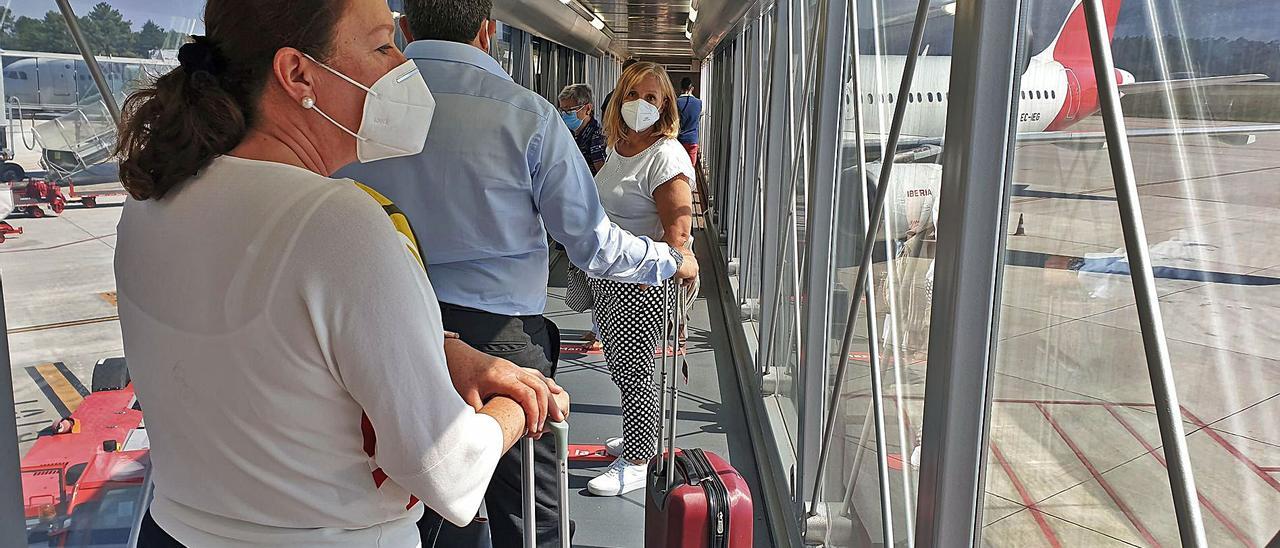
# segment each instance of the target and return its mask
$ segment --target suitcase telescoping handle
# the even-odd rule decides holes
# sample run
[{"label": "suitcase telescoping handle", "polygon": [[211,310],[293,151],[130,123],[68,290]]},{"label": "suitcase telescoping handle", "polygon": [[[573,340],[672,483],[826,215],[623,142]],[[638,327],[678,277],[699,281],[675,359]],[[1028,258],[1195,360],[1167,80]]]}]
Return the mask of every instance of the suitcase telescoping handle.
[{"label": "suitcase telescoping handle", "polygon": [[[674,483],[676,450],[675,439],[678,393],[678,368],[681,358],[680,335],[684,313],[684,288],[673,278],[664,284],[663,304],[664,308],[664,336],[661,342],[660,361],[661,386],[665,397],[661,401],[658,437],[658,455],[663,456],[666,449],[665,459],[660,459],[656,473],[665,476],[665,486],[670,486]],[[666,420],[665,431],[662,420]]]},{"label": "suitcase telescoping handle", "polygon": [[[562,548],[570,548],[568,469],[568,422],[547,422],[548,427],[556,442],[556,454],[558,481],[559,521],[560,543]],[[534,548],[536,544],[536,520],[533,445],[533,439],[526,437],[521,440],[521,457],[523,484],[522,495],[523,499],[524,543],[525,548]]]}]

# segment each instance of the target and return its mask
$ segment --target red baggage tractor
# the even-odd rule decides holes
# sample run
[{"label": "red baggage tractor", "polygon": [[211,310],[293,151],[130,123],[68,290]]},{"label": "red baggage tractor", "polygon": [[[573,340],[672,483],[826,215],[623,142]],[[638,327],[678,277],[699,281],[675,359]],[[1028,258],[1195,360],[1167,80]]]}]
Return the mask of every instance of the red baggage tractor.
[{"label": "red baggage tractor", "polygon": [[[682,357],[679,351],[679,324],[684,315],[683,291],[668,291],[668,310],[672,312],[667,328],[673,352],[662,352],[661,374],[663,389],[667,391],[660,422],[667,421],[665,441],[660,427],[658,455],[650,462],[646,487],[645,543],[646,548],[748,548],[752,546],[754,518],[752,497],[745,478],[724,459],[712,452],[699,449],[677,450],[674,445],[677,392],[676,362]],[[677,304],[674,308],[669,305],[672,299]],[[663,445],[670,447],[671,451],[663,451]]]}]

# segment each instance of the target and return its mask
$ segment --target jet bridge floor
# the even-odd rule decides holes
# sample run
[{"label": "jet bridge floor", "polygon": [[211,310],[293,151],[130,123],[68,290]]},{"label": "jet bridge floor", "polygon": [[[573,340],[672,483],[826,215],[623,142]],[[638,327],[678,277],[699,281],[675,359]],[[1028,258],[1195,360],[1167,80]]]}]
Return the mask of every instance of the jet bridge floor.
[{"label": "jet bridge floor", "polygon": [[[701,295],[692,310],[688,338],[689,382],[681,387],[677,421],[677,447],[702,447],[725,456],[748,480],[753,492],[756,512],[755,533],[757,546],[767,546],[767,526],[764,521],[757,469],[752,452],[727,338],[718,312],[719,304],[707,300],[719,297],[714,276],[708,271],[703,271]],[[597,497],[587,493],[586,484],[608,466],[606,462],[570,462],[571,517],[576,521],[574,547],[643,547],[645,493],[643,489],[618,497]],[[603,355],[563,353],[556,378],[573,395],[570,442],[574,444],[603,444],[608,438],[621,435],[622,412],[618,389],[611,379]],[[566,259],[562,253],[553,256],[550,288],[546,315],[559,325],[565,345],[575,343],[591,325],[591,313],[574,313],[564,303]]]}]

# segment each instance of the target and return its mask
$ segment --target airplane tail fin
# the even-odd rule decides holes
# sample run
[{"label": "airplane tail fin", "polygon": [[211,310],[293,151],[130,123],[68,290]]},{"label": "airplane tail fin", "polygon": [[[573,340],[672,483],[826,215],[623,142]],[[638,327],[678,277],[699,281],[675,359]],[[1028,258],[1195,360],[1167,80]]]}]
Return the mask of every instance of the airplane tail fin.
[{"label": "airplane tail fin", "polygon": [[[1043,51],[1035,56],[1041,58],[1048,57],[1067,66],[1092,65],[1083,4],[1083,0],[1077,0],[1056,37]],[[1114,37],[1117,20],[1123,0],[1102,0],[1108,32],[1108,43]]]}]

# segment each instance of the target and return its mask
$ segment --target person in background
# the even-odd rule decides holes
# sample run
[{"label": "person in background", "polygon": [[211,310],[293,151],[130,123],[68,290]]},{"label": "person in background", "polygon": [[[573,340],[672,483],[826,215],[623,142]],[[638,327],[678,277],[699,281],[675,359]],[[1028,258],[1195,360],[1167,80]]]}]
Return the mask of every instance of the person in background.
[{"label": "person in background", "polygon": [[[682,279],[697,277],[697,262],[687,250],[630,234],[608,221],[589,169],[555,105],[515,82],[487,52],[497,23],[490,19],[491,0],[405,0],[401,29],[410,41],[405,53],[432,84],[437,104],[433,125],[448,131],[433,131],[420,154],[346,167],[339,174],[364,182],[396,203],[418,230],[431,281],[439,297],[444,326],[480,350],[554,376],[559,344],[557,327],[542,315],[547,299],[549,264],[548,233],[565,246],[569,260],[594,277],[656,286],[675,275]],[[522,515],[520,451],[503,456],[485,498],[493,547],[521,546],[526,517]],[[558,546],[563,532],[558,529],[558,485],[554,441],[547,437],[535,444],[536,521],[540,546]],[[441,546],[468,546],[484,541],[428,515],[420,525],[430,534],[438,527]]]},{"label": "person in background", "polygon": [[573,134],[578,147],[593,175],[597,173],[606,160],[606,141],[600,124],[594,115],[594,105],[592,89],[586,84],[570,84],[563,89],[558,98],[559,108],[566,125]]},{"label": "person in background", "polygon": [[693,165],[698,166],[700,121],[703,109],[703,101],[694,95],[694,84],[690,77],[684,77],[681,82],[681,94],[675,103],[680,117],[680,131],[678,139],[688,153]]},{"label": "person in background", "polygon": [[[606,157],[606,143],[603,131],[594,114],[593,92],[588,84],[571,84],[564,88],[558,98],[561,115],[574,137],[578,147],[594,176],[604,164]],[[590,290],[586,282],[586,275],[570,262],[568,269],[568,283],[566,296],[571,308],[582,313],[590,308]],[[583,335],[583,339],[589,343],[588,350],[601,350],[598,324],[593,320],[592,329]],[[558,249],[564,250],[562,246],[556,244]]]},{"label": "person in background", "polygon": [[[623,72],[618,85],[619,99],[604,112],[606,133],[610,149],[609,159],[596,178],[601,200],[612,221],[635,234],[651,237],[681,250],[691,243],[692,213],[692,190],[696,175],[688,155],[677,140],[679,121],[675,93],[665,70],[658,64],[640,61]],[[601,496],[617,496],[644,486],[648,461],[655,456],[659,417],[658,390],[653,381],[654,353],[668,318],[663,299],[675,300],[675,292],[693,287],[694,280],[685,280],[682,290],[669,283],[661,287],[592,277],[590,281],[604,350],[613,381],[621,391],[623,437],[607,440],[605,449],[617,458],[604,473],[588,482],[589,492]]]},{"label": "person in background", "polygon": [[[613,91],[609,91],[601,104],[601,111],[603,112],[607,110],[610,104],[613,95]],[[638,60],[634,58],[628,58],[622,62],[620,69],[625,72],[626,69],[638,62]]]},{"label": "person in background", "polygon": [[392,44],[393,16],[383,0],[311,0],[305,10],[287,0],[208,0],[203,18],[208,33],[181,47],[178,66],[126,100],[117,149],[122,183],[130,194],[119,222],[115,266],[121,333],[137,398],[145,403],[155,495],[142,524],[139,545],[275,547],[421,546],[417,523],[426,506],[454,523],[467,524],[477,512],[499,459],[521,436],[567,410],[568,396],[535,372],[477,352],[444,331],[433,288],[411,242],[370,195],[352,182],[328,178],[341,165],[412,153],[422,148],[433,114],[433,97],[417,68]]}]

